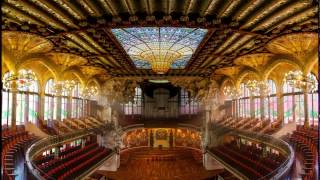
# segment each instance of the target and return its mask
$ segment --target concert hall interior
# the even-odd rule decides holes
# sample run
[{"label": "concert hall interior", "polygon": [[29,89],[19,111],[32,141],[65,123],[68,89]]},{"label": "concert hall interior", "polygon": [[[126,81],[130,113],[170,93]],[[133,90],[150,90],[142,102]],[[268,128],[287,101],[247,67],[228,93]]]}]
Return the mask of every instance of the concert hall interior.
[{"label": "concert hall interior", "polygon": [[319,115],[318,77],[319,26],[319,0],[71,0],[4,0],[1,5],[2,17],[1,75],[2,89],[1,104],[2,124],[1,179],[8,180],[154,180],[262,180],[273,179],[314,180],[319,179],[318,165],[319,151],[318,119]]}]

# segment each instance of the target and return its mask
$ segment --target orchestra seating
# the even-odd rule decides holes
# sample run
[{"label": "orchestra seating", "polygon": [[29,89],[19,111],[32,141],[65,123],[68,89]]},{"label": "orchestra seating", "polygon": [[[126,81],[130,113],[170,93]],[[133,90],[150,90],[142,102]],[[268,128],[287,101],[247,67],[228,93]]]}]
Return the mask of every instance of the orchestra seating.
[{"label": "orchestra seating", "polygon": [[80,148],[79,146],[68,148],[61,152],[56,156],[53,155],[40,158],[34,161],[37,167],[40,171],[42,176],[48,179],[73,179],[78,176],[82,174],[86,170],[87,170],[101,160],[102,158],[107,156],[111,151],[103,147],[99,147],[97,143],[86,143],[85,147]]},{"label": "orchestra seating", "polygon": [[284,162],[285,158],[282,156],[272,153],[264,154],[261,149],[257,148],[256,146],[250,145],[241,144],[239,148],[236,144],[234,140],[233,142],[216,147],[211,149],[211,152],[216,155],[224,161],[229,164],[240,172],[244,173],[250,179],[258,179],[264,177],[277,168]]},{"label": "orchestra seating", "polygon": [[305,128],[302,126],[297,126],[297,130],[293,132],[293,133],[290,137],[290,141],[293,145],[296,151],[302,154],[303,156],[304,171],[301,175],[304,180],[314,179],[316,178],[315,173],[317,160],[318,156],[317,152],[317,148],[319,140],[317,127]]},{"label": "orchestra seating", "polygon": [[34,141],[37,139],[34,135],[30,135],[27,131],[26,132],[24,126],[20,126],[15,129],[11,128],[2,129],[2,152],[1,156],[2,172],[3,176],[1,176],[5,179],[11,180],[15,179],[15,158],[18,153],[25,152],[26,148]]}]

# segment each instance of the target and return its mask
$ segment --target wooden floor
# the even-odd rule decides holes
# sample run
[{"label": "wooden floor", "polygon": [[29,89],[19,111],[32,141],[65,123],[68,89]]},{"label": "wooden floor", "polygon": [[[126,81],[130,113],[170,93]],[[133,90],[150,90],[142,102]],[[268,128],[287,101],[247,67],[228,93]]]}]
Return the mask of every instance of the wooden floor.
[{"label": "wooden floor", "polygon": [[216,176],[217,174],[222,172],[224,170],[207,171],[202,165],[201,160],[194,158],[194,152],[185,149],[177,148],[171,150],[167,149],[160,150],[158,149],[143,148],[129,151],[125,156],[129,156],[125,162],[122,161],[121,165],[117,172],[99,171],[95,172],[105,176],[110,179],[119,180],[151,180],[155,179],[162,180],[181,179],[186,180],[193,180],[210,179]]}]

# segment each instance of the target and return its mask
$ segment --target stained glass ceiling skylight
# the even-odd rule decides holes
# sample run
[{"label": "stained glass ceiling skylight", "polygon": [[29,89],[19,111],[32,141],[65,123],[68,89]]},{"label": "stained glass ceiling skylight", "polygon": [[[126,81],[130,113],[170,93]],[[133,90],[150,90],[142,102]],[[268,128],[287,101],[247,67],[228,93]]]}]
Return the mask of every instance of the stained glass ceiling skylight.
[{"label": "stained glass ceiling skylight", "polygon": [[121,44],[132,60],[137,68],[146,69],[152,69],[159,74],[163,74],[167,72],[169,68],[176,69],[180,69],[184,68],[199,45],[208,31],[206,29],[192,28],[164,27],[142,27],[140,28],[130,28],[112,29],[112,32],[117,39]]}]

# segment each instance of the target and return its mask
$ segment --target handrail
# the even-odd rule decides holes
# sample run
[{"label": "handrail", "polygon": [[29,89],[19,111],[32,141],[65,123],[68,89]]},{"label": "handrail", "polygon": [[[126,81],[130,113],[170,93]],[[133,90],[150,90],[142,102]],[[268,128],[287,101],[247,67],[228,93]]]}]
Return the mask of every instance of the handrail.
[{"label": "handrail", "polygon": [[[49,148],[50,147],[65,143],[65,142],[70,141],[86,136],[93,134],[98,129],[104,128],[107,126],[102,126],[98,128],[87,129],[83,129],[75,132],[71,132],[66,134],[60,135],[50,136],[42,139],[38,141],[33,144],[27,149],[26,156],[26,161],[28,168],[33,175],[38,179],[45,180],[43,179],[45,178],[41,176],[41,173],[46,174],[34,164],[32,160],[33,160],[34,156],[38,154],[44,150]],[[45,179],[55,179],[51,177],[50,177],[46,177]]]},{"label": "handrail", "polygon": [[193,129],[197,131],[201,131],[201,127],[196,126],[191,124],[182,123],[178,123],[178,127],[192,128]]},{"label": "handrail", "polygon": [[75,179],[83,179],[89,175],[90,175],[90,171],[91,172],[95,169],[96,169],[102,165],[103,163],[104,162],[115,154],[117,153],[114,151],[113,152],[109,154],[109,155],[102,159],[97,163],[86,171],[84,172]]},{"label": "handrail", "polygon": [[123,132],[124,132],[131,129],[138,128],[143,128],[144,126],[144,124],[130,124],[132,125],[128,125],[121,128]]},{"label": "handrail", "polygon": [[220,158],[213,153],[208,150],[205,152],[207,153],[211,156],[216,160],[218,161],[227,169],[234,175],[240,179],[248,180],[249,178],[247,177],[236,169],[231,166],[227,163],[226,163]]},{"label": "handrail", "polygon": [[280,139],[277,139],[269,135],[252,132],[235,129],[231,129],[231,128],[215,124],[211,124],[214,126],[218,126],[218,129],[225,129],[226,132],[225,135],[229,134],[247,138],[247,139],[251,139],[258,142],[261,142],[277,149],[287,156],[287,159],[277,168],[268,174],[261,178],[259,179],[279,179],[281,178],[290,170],[294,160],[294,151],[292,147],[286,142]]}]

